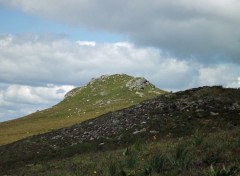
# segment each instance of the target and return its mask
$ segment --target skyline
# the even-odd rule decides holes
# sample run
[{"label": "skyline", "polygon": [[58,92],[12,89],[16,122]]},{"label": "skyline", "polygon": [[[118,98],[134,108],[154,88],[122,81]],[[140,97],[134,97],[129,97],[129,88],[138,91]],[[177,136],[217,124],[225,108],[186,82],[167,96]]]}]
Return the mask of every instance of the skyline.
[{"label": "skyline", "polygon": [[51,1],[43,0],[39,1],[23,0],[0,0],[0,18],[1,22],[0,31],[0,121],[14,119],[42,109],[50,107],[62,100],[65,93],[77,86],[83,86],[92,78],[107,74],[124,73],[134,76],[144,77],[161,89],[172,91],[207,85],[222,85],[226,87],[240,88],[240,30],[240,2],[233,0],[219,0],[195,2],[188,0],[167,1],[161,0],[141,1],[115,1],[105,0],[100,3],[96,1],[73,0]]}]

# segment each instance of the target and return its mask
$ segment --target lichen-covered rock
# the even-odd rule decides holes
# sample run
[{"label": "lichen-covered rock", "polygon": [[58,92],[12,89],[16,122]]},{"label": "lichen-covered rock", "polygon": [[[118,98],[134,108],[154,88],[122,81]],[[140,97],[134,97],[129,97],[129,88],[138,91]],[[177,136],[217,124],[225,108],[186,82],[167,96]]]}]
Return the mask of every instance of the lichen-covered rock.
[{"label": "lichen-covered rock", "polygon": [[105,80],[111,76],[109,75],[103,75],[98,78],[92,78],[91,81],[86,85],[92,85],[97,81],[104,81],[102,82],[107,81]]},{"label": "lichen-covered rock", "polygon": [[146,86],[151,85],[149,81],[148,82],[145,78],[139,77],[138,78],[134,78],[127,82],[126,87],[127,87],[131,90],[137,90],[135,91],[143,90]]}]

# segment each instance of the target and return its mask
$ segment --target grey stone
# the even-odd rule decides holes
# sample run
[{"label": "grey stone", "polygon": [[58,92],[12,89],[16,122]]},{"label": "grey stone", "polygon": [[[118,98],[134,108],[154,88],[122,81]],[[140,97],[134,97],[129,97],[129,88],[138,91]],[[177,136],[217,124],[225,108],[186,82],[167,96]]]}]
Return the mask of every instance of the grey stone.
[{"label": "grey stone", "polygon": [[145,78],[139,77],[141,78],[134,78],[132,79],[126,83],[126,87],[128,87],[130,91],[131,90],[138,90],[136,91],[140,90],[143,90],[146,86],[150,85],[149,80],[148,82]]},{"label": "grey stone", "polygon": [[149,133],[154,134],[158,134],[160,132],[158,131],[152,130],[150,131],[149,132]]},{"label": "grey stone", "polygon": [[133,134],[136,134],[146,132],[146,128],[144,128],[138,131],[133,132]]},{"label": "grey stone", "polygon": [[215,116],[219,115],[219,113],[211,112],[210,111],[210,115]]}]

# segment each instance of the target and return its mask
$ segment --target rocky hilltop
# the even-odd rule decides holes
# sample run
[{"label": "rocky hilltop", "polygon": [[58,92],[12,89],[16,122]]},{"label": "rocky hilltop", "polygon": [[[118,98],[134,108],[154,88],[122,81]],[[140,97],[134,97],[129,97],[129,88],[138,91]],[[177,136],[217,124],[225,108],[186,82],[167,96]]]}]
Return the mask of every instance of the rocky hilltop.
[{"label": "rocky hilltop", "polygon": [[76,88],[66,94],[64,100],[52,107],[45,110],[34,113],[22,118],[0,124],[0,145],[16,141],[25,137],[47,132],[64,127],[70,126],[77,123],[93,118],[111,111],[115,111],[120,109],[125,108],[157,96],[166,92],[157,88],[144,78],[137,77],[137,78],[124,74],[115,74],[113,75],[104,75],[92,80],[84,86]]},{"label": "rocky hilltop", "polygon": [[[88,151],[103,150],[107,148],[117,148],[127,146],[136,142],[149,140],[153,137],[157,139],[183,137],[192,135],[196,130],[200,130],[210,134],[217,131],[239,128],[240,122],[240,89],[229,89],[218,86],[212,87],[202,87],[179,92],[165,94],[139,104],[117,111],[108,113],[97,118],[85,121],[81,123],[44,134],[35,136],[7,145],[0,147],[0,154],[1,158],[0,165],[5,166],[12,162],[26,161],[30,161],[36,158],[56,157],[63,154],[70,155],[77,153],[82,153]],[[148,86],[145,81],[142,82]],[[137,87],[139,87],[137,82]]]},{"label": "rocky hilltop", "polygon": [[[104,84],[110,80],[115,78],[115,82],[117,82],[119,78],[128,78],[120,87],[122,88],[127,87],[130,91],[142,91],[147,88],[155,90],[153,89],[156,89],[157,90],[155,86],[149,82],[149,81],[142,77],[132,77],[125,74],[116,74],[114,75],[103,75],[98,78],[92,78],[90,82],[85,86],[80,87],[72,90],[67,93],[64,98],[72,97],[78,95],[76,94],[80,94],[83,89],[86,89],[90,87],[90,88],[95,90],[99,85],[100,84]],[[157,94],[161,94],[164,92],[159,90],[154,92]],[[101,96],[102,95],[106,94],[104,92],[100,92]],[[102,91],[106,91],[108,90],[104,90]],[[144,95],[142,94],[141,94],[142,96]],[[138,94],[137,92],[135,93]],[[99,89],[98,91],[100,91]]]}]

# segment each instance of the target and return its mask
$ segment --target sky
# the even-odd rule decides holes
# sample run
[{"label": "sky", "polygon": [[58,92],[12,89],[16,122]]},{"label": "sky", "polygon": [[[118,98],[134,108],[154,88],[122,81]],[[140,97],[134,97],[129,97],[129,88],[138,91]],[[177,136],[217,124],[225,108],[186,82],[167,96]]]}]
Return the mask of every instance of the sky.
[{"label": "sky", "polygon": [[134,76],[144,77],[161,89],[172,91],[184,90],[193,87],[219,85],[236,88],[240,88],[240,0],[202,0],[198,1],[188,0],[106,0],[37,0],[0,0],[0,122],[20,117],[36,111],[50,107],[62,100],[65,94],[73,88],[85,85],[92,78],[107,74],[125,73]]}]

